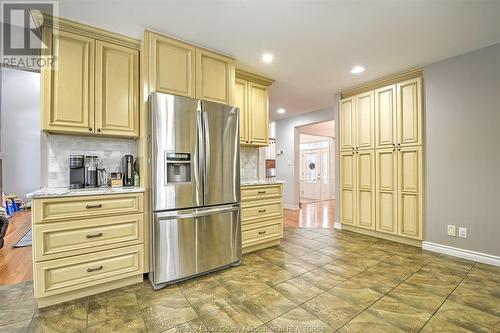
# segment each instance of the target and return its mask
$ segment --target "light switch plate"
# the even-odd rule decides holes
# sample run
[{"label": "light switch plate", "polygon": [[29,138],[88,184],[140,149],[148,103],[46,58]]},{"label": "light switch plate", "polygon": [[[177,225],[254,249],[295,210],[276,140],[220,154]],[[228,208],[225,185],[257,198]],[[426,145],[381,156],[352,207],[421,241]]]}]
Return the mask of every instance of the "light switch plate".
[{"label": "light switch plate", "polygon": [[448,236],[454,236],[455,238],[456,234],[456,226],[454,225],[448,225],[447,228],[447,232]]},{"label": "light switch plate", "polygon": [[458,232],[458,237],[463,238],[467,238],[467,228],[463,227],[459,227]]}]

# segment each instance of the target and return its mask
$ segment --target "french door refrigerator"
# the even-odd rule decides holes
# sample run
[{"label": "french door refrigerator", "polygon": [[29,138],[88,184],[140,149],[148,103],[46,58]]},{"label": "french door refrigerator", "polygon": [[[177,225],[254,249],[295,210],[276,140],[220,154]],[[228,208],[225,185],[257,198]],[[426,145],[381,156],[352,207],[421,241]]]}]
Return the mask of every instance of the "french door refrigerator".
[{"label": "french door refrigerator", "polygon": [[240,263],[241,255],[239,131],[239,109],[222,104],[155,92],[150,95],[151,123],[151,168],[152,182],[151,201],[153,216],[151,239],[151,269],[149,277],[154,289],[197,275]]}]

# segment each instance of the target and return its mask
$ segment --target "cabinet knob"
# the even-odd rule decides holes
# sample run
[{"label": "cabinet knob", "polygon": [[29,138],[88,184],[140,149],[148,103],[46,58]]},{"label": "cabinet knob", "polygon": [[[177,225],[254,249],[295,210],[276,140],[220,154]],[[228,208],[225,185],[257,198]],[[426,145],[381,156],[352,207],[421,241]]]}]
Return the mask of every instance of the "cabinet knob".
[{"label": "cabinet knob", "polygon": [[90,126],[89,129],[90,133],[92,130],[92,128]]},{"label": "cabinet knob", "polygon": [[395,145],[393,142],[392,144],[393,148]]},{"label": "cabinet knob", "polygon": [[97,132],[101,132],[101,129],[99,128],[98,127]]}]

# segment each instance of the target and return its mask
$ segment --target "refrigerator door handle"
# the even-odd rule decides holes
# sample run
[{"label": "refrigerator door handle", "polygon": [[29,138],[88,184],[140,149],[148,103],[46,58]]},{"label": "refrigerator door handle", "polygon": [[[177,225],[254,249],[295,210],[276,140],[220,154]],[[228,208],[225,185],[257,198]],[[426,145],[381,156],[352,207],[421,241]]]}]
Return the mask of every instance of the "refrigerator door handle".
[{"label": "refrigerator door handle", "polygon": [[206,203],[206,197],[207,189],[206,191],[208,181],[207,179],[208,175],[210,172],[210,136],[208,120],[208,115],[207,111],[203,111],[203,118],[202,116],[203,122],[204,144],[203,149],[204,147],[204,159],[205,157],[204,173],[203,177],[204,179],[203,184],[204,198],[204,206]]},{"label": "refrigerator door handle", "polygon": [[[204,171],[205,167],[202,163],[204,160],[204,155],[205,149],[204,145],[203,122],[202,110],[198,107],[196,111],[197,136],[196,151],[196,155],[198,155],[194,158],[195,178],[195,187],[197,202],[197,204],[201,206],[204,205],[204,191],[205,175]],[[201,199],[201,202],[198,201],[198,198]]]},{"label": "refrigerator door handle", "polygon": [[216,207],[215,208],[195,210],[190,210],[193,212],[185,213],[185,211],[175,212],[171,212],[155,213],[156,219],[160,220],[167,218],[183,219],[190,218],[195,218],[225,212],[230,212],[239,210],[239,205],[234,206]]}]

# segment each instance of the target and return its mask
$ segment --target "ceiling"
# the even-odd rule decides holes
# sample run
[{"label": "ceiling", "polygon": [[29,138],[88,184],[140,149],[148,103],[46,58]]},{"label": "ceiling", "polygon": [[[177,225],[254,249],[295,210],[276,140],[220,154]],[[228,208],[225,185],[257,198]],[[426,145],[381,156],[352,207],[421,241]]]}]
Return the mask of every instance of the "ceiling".
[{"label": "ceiling", "polygon": [[312,136],[314,136],[335,137],[335,133],[334,120],[323,122],[302,126],[300,128],[299,126],[298,130],[300,134],[306,134]]},{"label": "ceiling", "polygon": [[[312,0],[294,1],[274,0],[234,1],[200,1],[78,0],[59,1],[59,15],[65,17],[142,39],[144,27],[174,36],[199,45],[223,52],[237,59],[237,66],[276,79],[271,89],[270,99],[271,119],[278,119],[327,107],[333,105],[333,95],[343,89],[403,70],[432,63],[446,58],[500,42],[500,1],[407,1],[316,1]],[[264,64],[260,59],[263,52],[274,53],[274,63]],[[350,69],[357,64],[365,66],[366,71],[359,75],[350,74]],[[274,111],[281,106],[288,111],[281,116]]]}]

